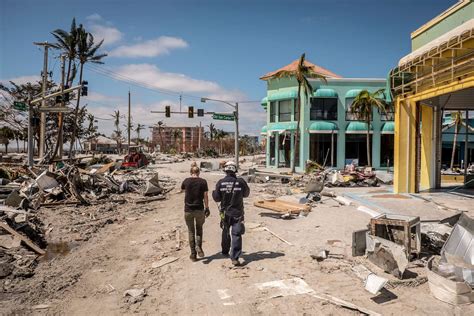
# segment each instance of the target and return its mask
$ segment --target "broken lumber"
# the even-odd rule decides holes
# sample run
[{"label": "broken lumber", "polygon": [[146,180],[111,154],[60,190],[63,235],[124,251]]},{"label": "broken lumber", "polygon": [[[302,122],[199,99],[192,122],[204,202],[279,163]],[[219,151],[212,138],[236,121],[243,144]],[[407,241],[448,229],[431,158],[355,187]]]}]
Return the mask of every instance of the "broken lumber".
[{"label": "broken lumber", "polygon": [[17,232],[7,224],[4,222],[0,222],[0,228],[2,228],[9,233],[22,241],[29,247],[36,252],[41,255],[45,255],[45,251],[34,244],[31,240]]},{"label": "broken lumber", "polygon": [[280,240],[289,245],[292,246],[293,244],[284,239],[276,234],[266,227],[263,227],[262,229],[268,232]]},{"label": "broken lumber", "polygon": [[323,300],[335,305],[352,310],[361,312],[361,313],[372,316],[381,316],[381,314],[375,312],[365,308],[358,306],[354,304],[333,296],[327,294],[321,293],[312,293],[311,295],[316,298]]},{"label": "broken lumber", "polygon": [[135,204],[142,204],[166,199],[166,196],[159,196],[155,197],[139,199],[135,200]]},{"label": "broken lumber", "polygon": [[276,199],[277,200],[259,200],[254,203],[254,207],[255,206],[262,208],[267,209],[281,213],[298,214],[301,212],[311,212],[311,206]]}]

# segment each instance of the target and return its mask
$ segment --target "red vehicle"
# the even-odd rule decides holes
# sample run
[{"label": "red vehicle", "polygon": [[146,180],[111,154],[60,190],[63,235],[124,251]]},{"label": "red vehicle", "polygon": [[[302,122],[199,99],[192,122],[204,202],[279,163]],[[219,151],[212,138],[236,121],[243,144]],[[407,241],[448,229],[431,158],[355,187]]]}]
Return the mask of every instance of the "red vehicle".
[{"label": "red vehicle", "polygon": [[129,154],[128,154],[124,157],[124,161],[122,163],[122,168],[140,168],[149,164],[149,162],[146,156],[143,152],[141,146],[131,146],[129,149]]}]

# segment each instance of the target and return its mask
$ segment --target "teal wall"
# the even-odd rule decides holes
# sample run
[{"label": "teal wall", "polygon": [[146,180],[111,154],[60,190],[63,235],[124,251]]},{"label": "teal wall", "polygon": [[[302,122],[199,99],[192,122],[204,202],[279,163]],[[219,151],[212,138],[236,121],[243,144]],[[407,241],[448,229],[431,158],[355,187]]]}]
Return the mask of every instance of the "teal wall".
[{"label": "teal wall", "polygon": [[[335,155],[337,166],[340,170],[345,164],[346,130],[347,126],[351,121],[346,121],[346,94],[349,90],[356,89],[365,89],[372,92],[386,87],[386,79],[345,79],[328,79],[327,83],[316,81],[311,82],[315,91],[319,88],[327,88],[335,90],[338,96],[338,116],[337,120],[327,122],[333,122],[338,126],[337,137],[337,154]],[[300,149],[300,166],[296,166],[298,171],[303,171],[304,167],[304,162],[309,159],[309,140],[310,138],[309,127],[313,121],[310,120],[310,106],[308,100],[302,95],[302,110],[300,128],[300,137],[302,141]],[[372,166],[376,168],[380,168],[380,138],[382,125],[387,121],[381,121],[379,113],[375,110],[373,114],[372,159]],[[294,91],[297,90],[297,83],[295,79],[291,78],[283,78],[281,79],[273,79],[268,81],[267,99],[271,99],[274,94],[282,95],[282,92]],[[270,142],[268,138],[267,145],[266,155],[267,161],[267,167],[270,167]],[[271,127],[270,118],[270,101],[267,102],[267,127]],[[277,123],[278,121],[278,106],[276,111]],[[293,107],[297,99],[292,99]],[[275,156],[278,156],[276,151]],[[292,118],[294,121],[294,114]]]},{"label": "teal wall", "polygon": [[413,51],[439,37],[460,25],[469,20],[474,18],[474,2],[470,1],[470,3],[453,13],[423,32],[412,38],[412,51]]}]

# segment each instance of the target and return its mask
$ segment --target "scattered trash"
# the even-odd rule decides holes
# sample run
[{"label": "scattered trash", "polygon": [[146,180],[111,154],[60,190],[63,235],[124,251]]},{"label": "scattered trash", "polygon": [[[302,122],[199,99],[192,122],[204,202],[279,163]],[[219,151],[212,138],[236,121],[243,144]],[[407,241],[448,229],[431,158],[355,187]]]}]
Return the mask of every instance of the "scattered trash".
[{"label": "scattered trash", "polygon": [[141,289],[130,289],[125,291],[123,295],[128,303],[134,304],[138,302],[143,301],[144,297],[148,294],[146,294],[146,290],[143,288],[139,288]]},{"label": "scattered trash", "polygon": [[292,278],[294,279],[279,280],[261,283],[254,284],[258,289],[268,294],[270,298],[282,297],[295,295],[306,294],[314,292],[312,288],[303,280],[300,278]]},{"label": "scattered trash", "polygon": [[383,288],[388,281],[387,279],[378,276],[372,273],[367,276],[367,277],[365,281],[365,289],[369,292],[375,295]]},{"label": "scattered trash", "polygon": [[328,258],[329,254],[329,251],[327,250],[322,250],[318,251],[314,254],[309,255],[311,256],[311,257],[319,262],[324,260]]},{"label": "scattered trash", "polygon": [[385,239],[368,234],[367,237],[367,251],[368,259],[373,263],[385,271],[401,279],[408,265],[409,261],[407,257],[405,247]]},{"label": "scattered trash", "polygon": [[444,302],[454,305],[470,304],[474,302],[474,291],[463,279],[458,277],[454,272],[454,269],[450,271],[443,270],[443,264],[439,262],[441,258],[438,256],[434,256],[428,261],[427,268],[428,283],[430,290],[434,297]]}]

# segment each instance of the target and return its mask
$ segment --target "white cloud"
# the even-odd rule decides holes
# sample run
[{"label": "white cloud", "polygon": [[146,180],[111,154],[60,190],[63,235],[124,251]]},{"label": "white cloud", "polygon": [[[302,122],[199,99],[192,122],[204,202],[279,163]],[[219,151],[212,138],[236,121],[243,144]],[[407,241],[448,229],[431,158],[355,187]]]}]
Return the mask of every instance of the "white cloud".
[{"label": "white cloud", "polygon": [[17,84],[25,84],[29,82],[31,83],[35,83],[39,81],[41,81],[41,76],[37,75],[30,75],[28,76],[21,76],[13,78],[2,80],[0,80],[0,82],[4,83],[8,83],[11,81],[12,81]]},{"label": "white cloud", "polygon": [[116,48],[110,51],[108,55],[114,57],[155,57],[161,55],[169,54],[171,50],[176,49],[182,48],[186,48],[189,46],[187,42],[181,38],[166,36],[160,36],[158,38],[141,42],[135,44],[127,45],[123,45]]},{"label": "white cloud", "polygon": [[121,41],[123,37],[123,33],[116,28],[112,26],[110,22],[105,21],[99,14],[95,13],[86,17],[88,30],[92,33],[96,42],[98,42],[103,39],[104,41],[103,46],[105,46],[117,43]]}]

